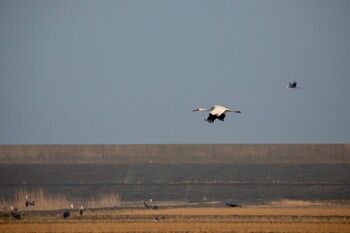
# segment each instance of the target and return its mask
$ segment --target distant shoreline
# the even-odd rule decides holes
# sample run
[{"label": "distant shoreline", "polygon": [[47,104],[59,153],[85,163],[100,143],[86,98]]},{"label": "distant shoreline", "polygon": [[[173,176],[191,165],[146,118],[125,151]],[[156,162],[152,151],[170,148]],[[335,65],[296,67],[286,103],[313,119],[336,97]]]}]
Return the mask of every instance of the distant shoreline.
[{"label": "distant shoreline", "polygon": [[63,144],[49,145],[46,144],[42,145],[0,145],[0,163],[346,163],[350,163],[350,144]]}]

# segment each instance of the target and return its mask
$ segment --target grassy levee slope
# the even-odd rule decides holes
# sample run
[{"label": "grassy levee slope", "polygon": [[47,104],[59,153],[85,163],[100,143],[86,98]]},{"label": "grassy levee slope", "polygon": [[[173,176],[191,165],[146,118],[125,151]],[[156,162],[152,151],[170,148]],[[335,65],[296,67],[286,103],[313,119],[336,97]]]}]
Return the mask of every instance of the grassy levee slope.
[{"label": "grassy levee slope", "polygon": [[0,145],[0,162],[5,163],[74,163],[78,162],[87,163],[161,163],[350,163],[350,144],[125,144],[107,145],[101,144],[91,145]]}]

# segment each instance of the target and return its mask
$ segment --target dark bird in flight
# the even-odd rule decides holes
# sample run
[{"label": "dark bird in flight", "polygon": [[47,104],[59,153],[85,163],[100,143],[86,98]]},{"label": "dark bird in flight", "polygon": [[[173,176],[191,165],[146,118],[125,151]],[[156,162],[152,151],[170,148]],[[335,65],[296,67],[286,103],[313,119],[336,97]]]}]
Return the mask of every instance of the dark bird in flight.
[{"label": "dark bird in flight", "polygon": [[289,83],[286,87],[286,88],[297,89],[295,88],[300,88],[302,87],[297,87],[297,83],[295,80],[293,83]]}]

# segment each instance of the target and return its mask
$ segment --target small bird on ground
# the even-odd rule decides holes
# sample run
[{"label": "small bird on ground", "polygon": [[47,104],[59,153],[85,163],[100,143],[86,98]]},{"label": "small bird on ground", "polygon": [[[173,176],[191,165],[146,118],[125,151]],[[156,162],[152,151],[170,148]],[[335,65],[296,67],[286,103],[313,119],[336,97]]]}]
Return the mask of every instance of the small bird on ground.
[{"label": "small bird on ground", "polygon": [[21,218],[21,216],[17,209],[17,207],[13,208],[15,207],[11,206],[11,210],[10,215],[14,218],[18,220],[22,219]]},{"label": "small bird on ground", "polygon": [[28,200],[28,196],[26,194],[25,196],[25,200],[26,198],[25,205],[27,208],[29,205],[33,205],[34,207],[35,203],[33,200]]},{"label": "small bird on ground", "polygon": [[72,211],[74,206],[73,205],[72,203],[71,205],[71,209],[68,210],[63,213],[63,217],[66,218],[68,218],[70,216],[71,212]]},{"label": "small bird on ground", "polygon": [[143,202],[144,206],[149,209],[158,209],[158,206],[154,205],[152,205],[152,199],[149,199],[149,204],[147,204],[144,200]]},{"label": "small bird on ground", "polygon": [[158,222],[165,219],[165,217],[163,216],[156,216],[155,221],[156,222]]},{"label": "small bird on ground", "polygon": [[81,205],[79,213],[81,217],[82,215],[83,217],[83,211],[84,213],[83,206],[84,205]]},{"label": "small bird on ground", "polygon": [[226,203],[225,205],[230,208],[241,207],[243,207],[241,205],[232,203]]}]

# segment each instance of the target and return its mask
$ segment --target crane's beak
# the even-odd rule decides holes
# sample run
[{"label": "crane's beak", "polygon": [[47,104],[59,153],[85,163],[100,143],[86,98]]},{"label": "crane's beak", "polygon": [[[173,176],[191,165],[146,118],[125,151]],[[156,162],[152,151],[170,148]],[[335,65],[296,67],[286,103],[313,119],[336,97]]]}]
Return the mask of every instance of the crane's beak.
[{"label": "crane's beak", "polygon": [[242,112],[238,110],[229,110],[229,112],[240,113]]}]

